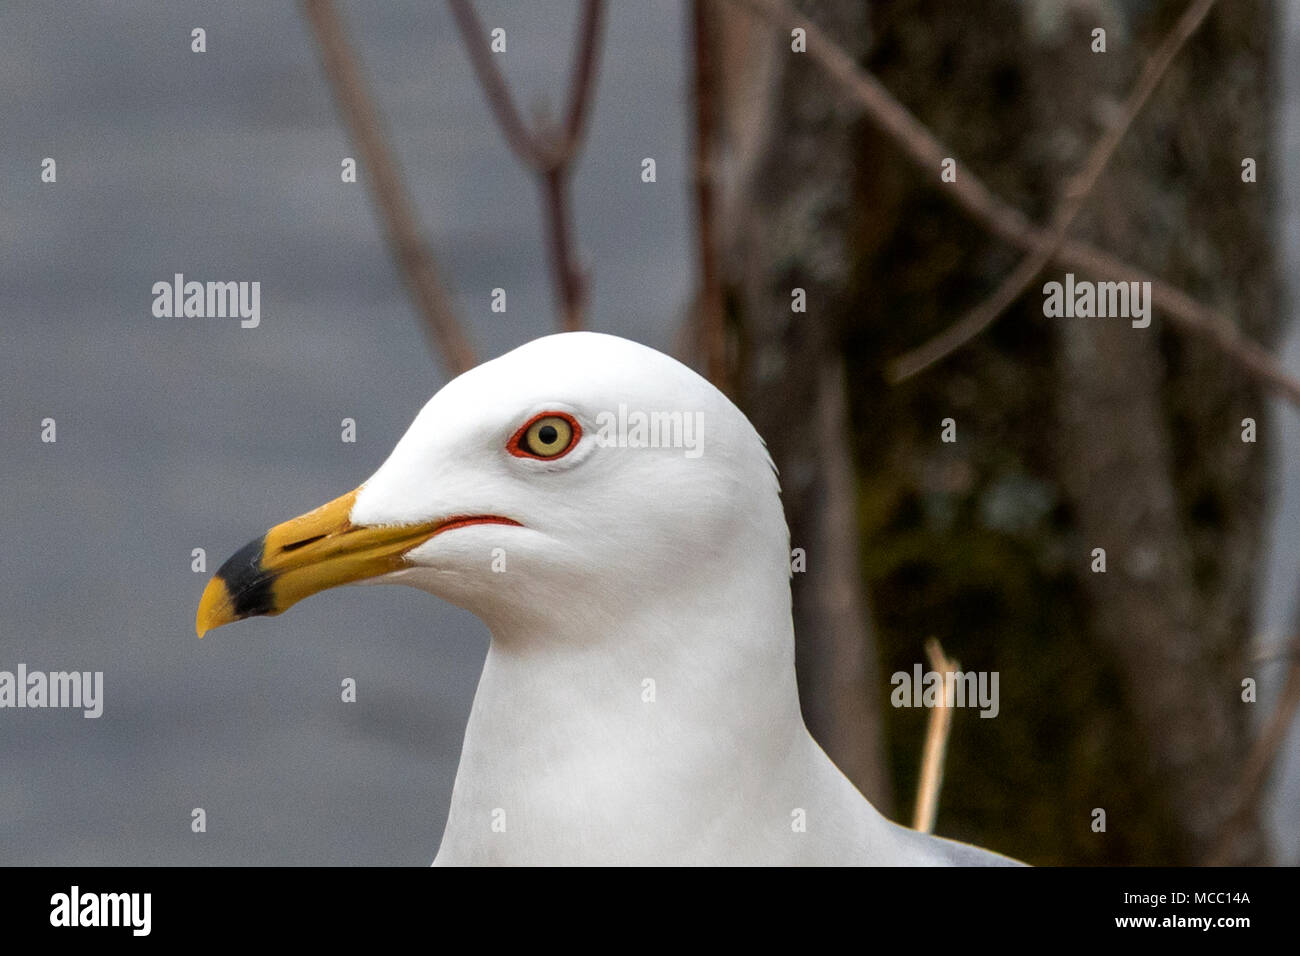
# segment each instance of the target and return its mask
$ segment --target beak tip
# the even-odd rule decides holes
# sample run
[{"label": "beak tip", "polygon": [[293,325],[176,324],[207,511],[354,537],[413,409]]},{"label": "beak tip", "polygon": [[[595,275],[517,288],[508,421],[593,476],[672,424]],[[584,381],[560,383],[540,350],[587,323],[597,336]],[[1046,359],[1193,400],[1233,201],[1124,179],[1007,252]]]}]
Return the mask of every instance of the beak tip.
[{"label": "beak tip", "polygon": [[218,576],[214,576],[208,583],[203,593],[196,613],[195,628],[197,636],[200,640],[210,631],[236,619],[232,613],[230,594],[225,582]]},{"label": "beak tip", "polygon": [[404,527],[363,529],[355,538],[347,533],[358,531],[351,523],[351,513],[358,492],[350,492],[308,513],[277,526],[247,544],[228,559],[206,584],[197,609],[194,628],[199,639],[217,628],[249,617],[278,615],[302,599],[321,590],[389,572],[400,564],[402,554],[438,530]]}]

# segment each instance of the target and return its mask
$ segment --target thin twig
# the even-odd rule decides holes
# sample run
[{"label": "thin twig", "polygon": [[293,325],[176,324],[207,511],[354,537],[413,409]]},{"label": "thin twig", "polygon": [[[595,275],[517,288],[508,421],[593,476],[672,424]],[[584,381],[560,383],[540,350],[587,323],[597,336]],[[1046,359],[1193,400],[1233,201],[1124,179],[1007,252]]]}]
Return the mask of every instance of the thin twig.
[{"label": "thin twig", "polygon": [[951,728],[952,710],[948,705],[948,693],[950,677],[958,671],[960,664],[955,660],[947,658],[938,640],[932,637],[926,641],[925,647],[931,670],[939,674],[942,680],[940,699],[937,705],[930,710],[912,828],[925,833],[932,833],[936,821],[939,795],[942,785],[947,744]]},{"label": "thin twig", "polygon": [[[1151,282],[1153,304],[1162,311],[1174,327],[1204,338],[1243,371],[1279,392],[1291,403],[1300,408],[1300,381],[1289,375],[1270,352],[1249,338],[1224,314],[1200,303],[1181,290],[1086,242],[1065,239],[1053,260],[1096,277]],[[784,30],[797,21],[807,30],[807,55],[862,109],[869,120],[892,139],[915,165],[929,175],[955,153],[893,97],[874,76],[862,69],[823,32],[778,0],[727,0],[758,15],[774,28]],[[943,184],[943,192],[992,233],[1023,250],[1031,251],[1049,242],[1051,233],[1033,224],[1020,211],[993,193],[965,164],[960,164],[961,174],[956,182]]]},{"label": "thin twig", "polygon": [[582,19],[578,34],[568,96],[568,104],[562,149],[566,162],[572,158],[584,136],[595,84],[597,68],[599,64],[599,39],[603,27],[604,9],[604,0],[588,0],[582,11]]},{"label": "thin twig", "polygon": [[568,168],[552,169],[542,175],[541,186],[546,214],[548,259],[556,289],[557,307],[560,311],[560,324],[565,331],[575,331],[583,328],[587,299],[587,282],[573,248]]},{"label": "thin twig", "polygon": [[486,32],[470,0],[449,0],[449,5],[462,35],[465,47],[488,102],[510,147],[520,161],[534,169],[547,168],[551,163],[551,158],[547,156],[545,148],[521,118],[515,106],[504,77],[495,64],[486,36]]},{"label": "thin twig", "polygon": [[949,355],[978,335],[1001,315],[1022,295],[1030,283],[1056,256],[1069,230],[1130,127],[1184,44],[1205,19],[1216,0],[1194,0],[1148,60],[1115,122],[1110,125],[1094,146],[1077,175],[1067,185],[1053,217],[1047,240],[1027,254],[993,294],[940,334],[892,362],[891,378],[895,383],[907,379]]},{"label": "thin twig", "polygon": [[1230,804],[1233,810],[1206,861],[1206,866],[1226,865],[1231,861],[1233,845],[1244,830],[1258,807],[1300,708],[1300,657],[1300,634],[1292,639],[1287,654],[1292,656],[1286,675],[1281,695],[1246,757],[1240,782]]},{"label": "thin twig", "polygon": [[448,0],[480,85],[513,153],[536,175],[541,193],[551,274],[561,326],[568,331],[580,329],[585,321],[588,283],[575,251],[569,185],[574,162],[586,130],[599,62],[600,41],[605,11],[605,0],[586,0],[582,8],[563,126],[557,129],[543,122],[531,129],[520,117],[504,77],[496,65],[484,28],[470,0]]},{"label": "thin twig", "polygon": [[454,310],[452,299],[441,280],[434,258],[421,237],[414,208],[404,186],[395,159],[387,144],[378,110],[365,87],[358,62],[332,0],[303,0],[302,7],[320,48],[323,66],[339,109],[361,157],[373,198],[382,216],[388,243],[402,274],[415,299],[435,358],[440,358],[454,375],[466,371],[476,364],[474,350]]},{"label": "thin twig", "polygon": [[1206,860],[1206,865],[1223,865],[1233,858],[1234,845],[1257,812],[1283,747],[1288,739],[1300,708],[1300,630],[1296,630],[1281,651],[1271,655],[1256,656],[1255,663],[1279,659],[1288,660],[1282,691],[1272,713],[1265,722],[1246,759],[1240,782],[1228,805],[1232,808]]},{"label": "thin twig", "polygon": [[716,242],[716,171],[714,154],[716,142],[716,73],[713,23],[708,0],[692,0],[690,27],[692,36],[694,111],[694,181],[698,266],[698,286],[695,313],[699,344],[705,356],[704,367],[709,380],[724,392],[729,390],[725,331],[724,298]]},{"label": "thin twig", "polygon": [[[1250,338],[1224,314],[1197,301],[1181,289],[1086,243],[1067,241],[1059,252],[1058,261],[1095,277],[1150,282],[1153,304],[1162,309],[1175,327],[1203,338],[1236,364],[1243,371],[1274,390],[1296,407],[1300,407],[1300,380],[1289,374],[1278,359],[1264,347]],[[1034,241],[1043,233],[1034,229]]]}]

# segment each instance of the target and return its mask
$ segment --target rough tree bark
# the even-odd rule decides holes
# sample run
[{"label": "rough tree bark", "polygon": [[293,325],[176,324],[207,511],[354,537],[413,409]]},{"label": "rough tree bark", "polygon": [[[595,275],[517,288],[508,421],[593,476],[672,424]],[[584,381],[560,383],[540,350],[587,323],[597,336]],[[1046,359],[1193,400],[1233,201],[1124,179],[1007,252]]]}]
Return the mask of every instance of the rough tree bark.
[{"label": "rough tree bark", "polygon": [[[851,109],[788,46],[732,9],[723,28],[728,153],[724,165],[732,329],[740,342],[741,400],[774,448],[796,545],[808,548],[808,574],[795,583],[801,678],[809,724],[838,761],[836,734],[884,718],[896,778],[910,784],[923,718],[881,707],[873,637],[886,670],[911,667],[930,633],[968,667],[1002,672],[1002,712],[995,722],[956,716],[938,830],[986,843],[1038,863],[1200,863],[1224,824],[1250,735],[1242,699],[1266,516],[1269,415],[1261,390],[1212,349],[1163,331],[1159,313],[1146,331],[1119,320],[1045,320],[1040,285],[1066,270],[1045,274],[1008,316],[949,360],[895,389],[882,383],[886,362],[943,329],[992,290],[1020,258],[944,198],[938,170],[920,175],[876,129],[855,127]],[[1186,0],[1065,4],[1042,0],[823,2],[796,5],[866,67],[991,186],[1041,223]],[[1243,329],[1267,347],[1279,331],[1270,229],[1272,6],[1264,0],[1219,3],[1142,111],[1073,231],[1238,317]],[[1229,851],[1233,863],[1266,859],[1258,820],[1247,820]],[[859,528],[866,546],[858,553],[877,624],[868,632],[862,596],[847,600]],[[809,313],[790,313],[790,288],[807,289]],[[1259,422],[1260,443],[1241,442],[1241,419]],[[1091,548],[1107,548],[1108,572],[1091,572]],[[1260,183],[1242,183],[1241,160],[1258,161]],[[959,441],[940,443],[940,421],[955,418]],[[1107,29],[1108,52],[1091,51],[1092,29]],[[1108,810],[1106,833],[1091,828],[1096,807]],[[860,739],[846,747],[860,758],[876,744]],[[880,775],[866,784],[872,796],[888,785]]]},{"label": "rough tree bark", "polygon": [[[738,398],[767,441],[779,470],[793,547],[806,553],[806,571],[793,576],[797,664],[804,716],[812,734],[865,795],[887,813],[892,802],[882,744],[880,682],[859,563],[857,484],[839,339],[853,271],[853,118],[823,78],[791,55],[789,41],[774,43],[769,32],[725,5],[718,10],[728,151],[723,172],[725,257],[739,344]],[[802,5],[853,48],[862,48],[865,7],[855,0],[823,0]],[[792,310],[792,291],[798,287],[806,292],[807,312]]]},{"label": "rough tree bark", "polygon": [[[1226,372],[1220,357],[1199,343],[1161,333],[1158,315],[1150,330],[1136,330],[1121,322],[1064,322],[1057,342],[1060,474],[1086,548],[1108,546],[1108,573],[1080,572],[1093,609],[1096,635],[1115,657],[1144,734],[1147,764],[1181,830],[1184,862],[1203,862],[1233,809],[1229,800],[1250,739],[1248,706],[1240,699],[1258,594],[1253,580],[1265,539],[1266,434],[1261,445],[1242,442],[1242,419],[1267,420],[1266,398],[1251,381]],[[1108,174],[1083,235],[1180,283],[1228,310],[1251,336],[1275,344],[1279,328],[1267,186],[1243,183],[1241,161],[1250,156],[1267,167],[1272,113],[1268,41],[1274,21],[1266,3],[1220,3],[1156,95]],[[1070,55],[1070,95],[1085,103],[1116,95],[1133,71],[1108,69],[1091,53]],[[1119,8],[1126,29],[1146,47],[1167,28],[1181,5],[1165,3],[1148,15],[1133,4]],[[1230,863],[1257,862],[1265,857],[1258,819],[1244,826],[1228,855]]]}]

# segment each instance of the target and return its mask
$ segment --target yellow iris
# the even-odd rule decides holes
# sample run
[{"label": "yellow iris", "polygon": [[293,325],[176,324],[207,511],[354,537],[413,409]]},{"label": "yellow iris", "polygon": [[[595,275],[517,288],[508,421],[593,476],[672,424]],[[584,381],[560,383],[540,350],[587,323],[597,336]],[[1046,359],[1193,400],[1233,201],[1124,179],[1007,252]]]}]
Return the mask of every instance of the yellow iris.
[{"label": "yellow iris", "polygon": [[573,430],[571,424],[564,418],[557,416],[545,416],[532,423],[526,430],[522,438],[522,448],[530,454],[543,458],[555,457],[567,450],[573,438]]}]

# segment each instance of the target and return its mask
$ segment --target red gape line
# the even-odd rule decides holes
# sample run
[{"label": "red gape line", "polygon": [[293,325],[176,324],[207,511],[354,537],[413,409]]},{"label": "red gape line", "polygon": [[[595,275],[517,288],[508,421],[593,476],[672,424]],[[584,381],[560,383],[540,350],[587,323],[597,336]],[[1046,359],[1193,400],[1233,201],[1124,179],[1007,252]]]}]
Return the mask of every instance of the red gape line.
[{"label": "red gape line", "polygon": [[[577,420],[570,414],[558,411],[544,411],[533,416],[516,431],[507,444],[507,451],[517,457],[546,461],[553,461],[566,456],[576,445],[582,436],[582,430]],[[571,437],[567,446],[557,454],[548,456],[537,455],[524,448],[521,441],[528,429],[539,420],[547,417],[556,417],[565,420],[571,427]]]},{"label": "red gape line", "polygon": [[481,524],[492,524],[522,527],[519,522],[505,517],[493,515],[479,515],[475,516],[460,516],[449,518],[438,526],[431,537],[453,529]]}]

